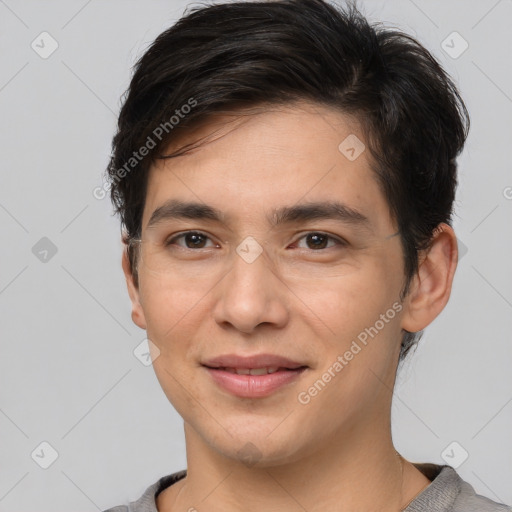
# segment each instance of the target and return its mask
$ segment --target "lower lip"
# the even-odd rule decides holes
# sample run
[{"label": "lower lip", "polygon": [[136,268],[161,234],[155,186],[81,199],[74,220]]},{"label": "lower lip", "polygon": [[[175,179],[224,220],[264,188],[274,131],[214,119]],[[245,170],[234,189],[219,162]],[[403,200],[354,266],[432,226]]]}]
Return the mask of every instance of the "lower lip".
[{"label": "lower lip", "polygon": [[270,374],[258,375],[240,375],[223,370],[215,369],[206,367],[206,369],[213,379],[220,387],[237,396],[245,398],[258,398],[267,396],[283,386],[297,380],[306,368],[278,371]]}]

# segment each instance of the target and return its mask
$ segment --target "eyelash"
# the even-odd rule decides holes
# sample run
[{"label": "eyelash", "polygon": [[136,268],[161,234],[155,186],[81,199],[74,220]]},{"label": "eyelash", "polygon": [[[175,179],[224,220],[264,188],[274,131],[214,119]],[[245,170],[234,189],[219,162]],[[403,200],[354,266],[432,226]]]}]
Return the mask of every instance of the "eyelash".
[{"label": "eyelash", "polygon": [[[342,239],[321,231],[311,231],[304,234],[297,239],[297,241],[301,240],[306,237],[310,235],[320,235],[326,237],[330,240],[335,241],[337,246],[344,247],[349,244],[344,240]],[[172,245],[178,240],[192,234],[199,235],[211,240],[209,236],[199,231],[187,231],[166,240],[164,244],[166,248]],[[326,247],[328,248],[317,249],[319,250],[309,249],[313,252],[320,252],[333,247]],[[195,251],[196,249],[186,247],[178,246],[185,250],[190,250]],[[212,247],[207,247],[205,248],[199,248],[202,249],[207,249]]]}]

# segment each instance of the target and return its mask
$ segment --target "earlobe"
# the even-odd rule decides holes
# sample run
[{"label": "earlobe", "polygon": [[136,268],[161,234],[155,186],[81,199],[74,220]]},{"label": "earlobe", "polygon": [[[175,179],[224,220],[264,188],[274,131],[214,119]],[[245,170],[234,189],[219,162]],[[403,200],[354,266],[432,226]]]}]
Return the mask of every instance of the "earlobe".
[{"label": "earlobe", "polygon": [[122,257],[122,266],[125,277],[129,295],[132,305],[132,320],[136,325],[142,329],[146,330],[146,322],[144,312],[140,301],[139,286],[135,282],[125,244]]},{"label": "earlobe", "polygon": [[421,253],[418,271],[411,281],[410,291],[404,302],[405,310],[402,320],[402,328],[410,332],[418,332],[428,326],[443,310],[449,299],[458,257],[457,240],[453,229],[445,223],[441,223],[436,230],[430,247]]}]

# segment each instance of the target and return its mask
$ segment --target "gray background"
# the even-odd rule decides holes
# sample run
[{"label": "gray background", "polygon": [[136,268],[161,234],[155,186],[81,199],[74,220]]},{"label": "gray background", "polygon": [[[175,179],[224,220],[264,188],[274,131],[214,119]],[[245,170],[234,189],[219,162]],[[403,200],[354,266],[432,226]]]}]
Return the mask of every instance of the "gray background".
[{"label": "gray background", "polygon": [[[32,1],[0,0],[0,112],[1,162],[0,221],[3,248],[0,269],[1,350],[0,371],[0,511],[95,511],[138,498],[155,479],[186,467],[182,422],[163,394],[151,367],[143,364],[132,353],[146,335],[130,322],[130,306],[120,265],[121,244],[118,220],[112,216],[109,199],[94,199],[92,189],[101,185],[122,93],[128,85],[131,66],[154,38],[181,15],[187,1]],[[415,36],[435,54],[458,83],[472,116],[472,131],[461,162],[455,228],[467,251],[461,257],[449,306],[426,332],[420,347],[401,371],[393,407],[393,434],[398,449],[411,461],[445,463],[442,454],[460,462],[466,450],[470,456],[456,470],[482,494],[512,505],[512,380],[511,373],[512,285],[511,252],[512,176],[510,170],[510,127],[512,123],[511,37],[512,2],[508,0],[464,1],[361,1],[361,6],[372,21],[383,20]],[[32,41],[47,52],[53,43],[40,33],[46,31],[58,42],[58,49],[45,60],[31,46]],[[39,466],[52,461],[48,442],[59,455],[46,470]],[[464,42],[451,34],[456,30],[470,46],[460,55]]]}]

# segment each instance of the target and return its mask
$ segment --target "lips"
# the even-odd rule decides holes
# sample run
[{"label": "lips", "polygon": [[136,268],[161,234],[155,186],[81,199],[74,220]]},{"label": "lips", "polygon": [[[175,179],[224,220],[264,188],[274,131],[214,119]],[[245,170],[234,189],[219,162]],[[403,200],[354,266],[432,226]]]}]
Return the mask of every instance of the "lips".
[{"label": "lips", "polygon": [[274,366],[275,367],[253,368],[228,368],[224,367],[218,368],[231,373],[235,373],[239,375],[262,375],[274,373],[278,371],[285,371],[290,369],[286,368]]},{"label": "lips", "polygon": [[260,398],[270,395],[286,384],[296,381],[308,366],[281,356],[266,354],[250,356],[240,356],[233,354],[229,354],[210,359],[202,363],[215,383],[224,390],[236,396],[246,398]]},{"label": "lips", "polygon": [[223,368],[246,369],[271,368],[282,368],[292,370],[294,370],[307,365],[289,359],[285,357],[271,354],[261,354],[249,356],[242,356],[234,354],[227,354],[205,361],[202,364],[211,368]]}]

